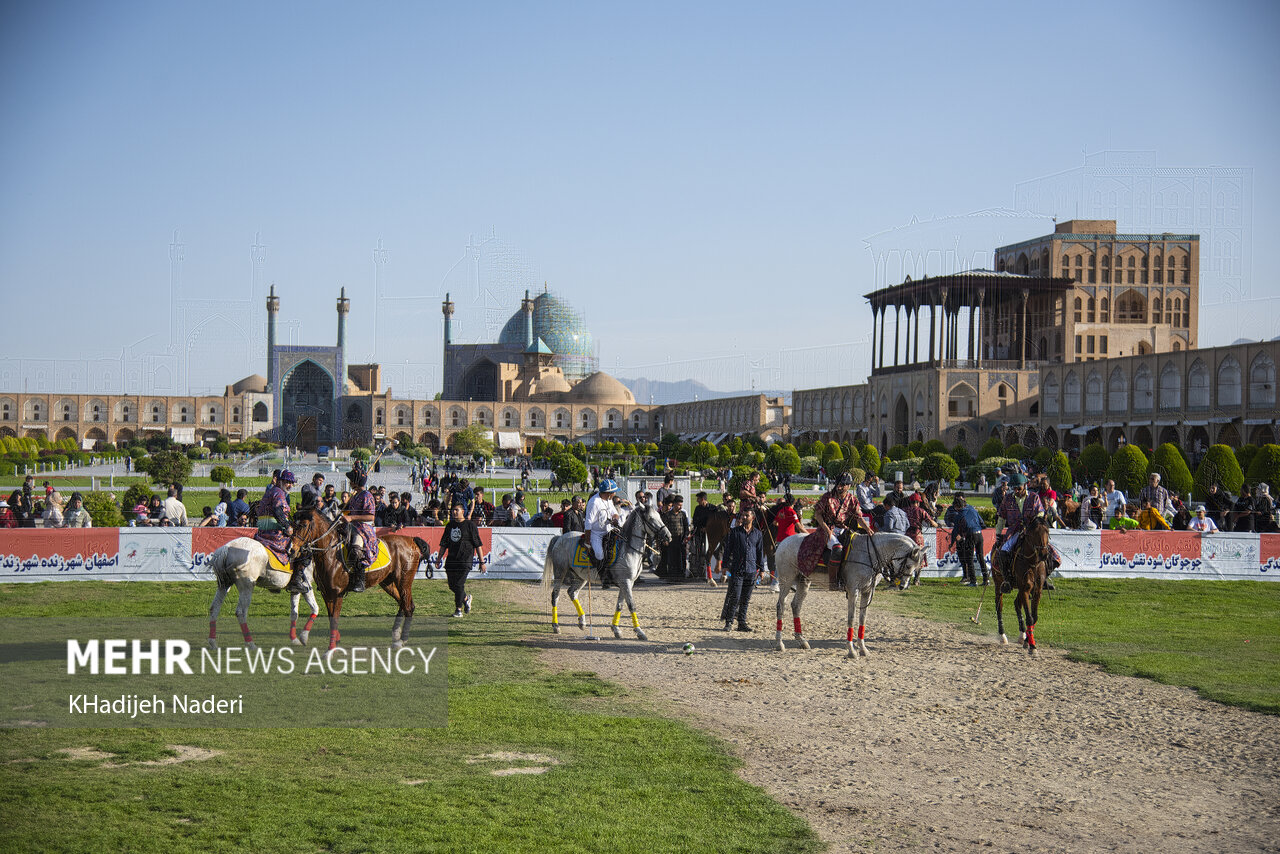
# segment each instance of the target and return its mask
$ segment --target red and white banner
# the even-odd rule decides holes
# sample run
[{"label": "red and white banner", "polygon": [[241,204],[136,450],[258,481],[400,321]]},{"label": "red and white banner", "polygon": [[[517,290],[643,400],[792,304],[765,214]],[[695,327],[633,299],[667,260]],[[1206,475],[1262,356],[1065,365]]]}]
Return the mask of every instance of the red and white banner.
[{"label": "red and white banner", "polygon": [[[238,536],[252,536],[252,529],[222,528],[165,528],[41,529],[0,529],[0,582],[18,582],[91,579],[125,581],[212,580],[205,563],[215,549]],[[1129,531],[1056,531],[1050,537],[1064,559],[1059,572],[1064,577],[1138,577],[1168,579],[1280,580],[1280,534],[1254,534]],[[489,561],[487,577],[503,579],[540,579],[548,543],[558,532],[546,529],[480,528],[482,542]],[[959,577],[961,568],[955,551],[949,548],[949,530],[924,530],[926,545],[935,557],[922,574],[931,577]],[[396,532],[425,539],[432,547],[432,558],[437,557],[442,527],[420,527]],[[988,553],[994,542],[993,531],[983,531]]]}]

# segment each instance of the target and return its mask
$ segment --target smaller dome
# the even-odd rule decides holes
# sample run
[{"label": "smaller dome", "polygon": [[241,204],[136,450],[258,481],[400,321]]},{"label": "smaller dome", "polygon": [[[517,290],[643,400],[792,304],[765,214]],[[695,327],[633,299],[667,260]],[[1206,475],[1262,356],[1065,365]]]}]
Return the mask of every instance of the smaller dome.
[{"label": "smaller dome", "polygon": [[600,370],[585,378],[574,386],[570,394],[570,401],[591,404],[623,403],[632,404],[636,402],[631,391],[615,378]]},{"label": "smaller dome", "polygon": [[248,392],[267,392],[267,379],[260,375],[256,374],[252,374],[231,385],[232,394],[240,394]]},{"label": "smaller dome", "polygon": [[561,371],[555,370],[549,372],[534,380],[530,384],[529,394],[530,398],[544,400],[549,396],[568,394],[572,389]]}]

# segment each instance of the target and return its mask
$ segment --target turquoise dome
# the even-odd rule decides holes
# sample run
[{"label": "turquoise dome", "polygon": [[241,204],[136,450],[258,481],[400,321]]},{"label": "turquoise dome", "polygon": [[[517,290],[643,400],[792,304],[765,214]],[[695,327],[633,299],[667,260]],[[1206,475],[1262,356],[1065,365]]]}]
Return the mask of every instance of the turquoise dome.
[{"label": "turquoise dome", "polygon": [[[580,379],[596,371],[598,367],[592,335],[585,327],[580,316],[570,305],[551,293],[545,292],[534,298],[533,332],[534,340],[541,339],[554,354],[553,363],[560,367],[567,378]],[[523,311],[517,310],[505,324],[500,334],[498,344],[523,352],[526,345]]]}]

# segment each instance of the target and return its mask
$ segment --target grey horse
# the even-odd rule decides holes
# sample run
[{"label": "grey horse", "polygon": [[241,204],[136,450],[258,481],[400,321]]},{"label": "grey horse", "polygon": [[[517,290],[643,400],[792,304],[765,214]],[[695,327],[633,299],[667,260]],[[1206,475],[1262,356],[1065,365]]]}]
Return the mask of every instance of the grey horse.
[{"label": "grey horse", "polygon": [[[866,611],[871,602],[878,577],[883,575],[887,579],[908,579],[923,565],[927,550],[903,534],[883,533],[855,536],[846,554],[841,568],[848,604],[847,658],[869,655],[864,642]],[[795,637],[800,647],[806,649],[811,648],[802,631],[801,610],[812,581],[798,572],[798,555],[803,536],[791,536],[778,545],[775,557],[780,592],[777,604],[776,647],[780,651],[786,648],[782,639],[782,622],[785,603],[794,586],[796,592],[792,604]],[[854,616],[856,608],[858,613],[855,647]]]},{"label": "grey horse", "polygon": [[[654,506],[640,506],[632,511],[623,524],[617,557],[611,567],[613,581],[618,587],[619,594],[611,627],[616,638],[623,637],[620,629],[621,611],[624,602],[630,611],[634,630],[639,640],[648,640],[646,633],[640,628],[638,614],[634,605],[632,587],[641,570],[646,536],[656,535],[663,546],[671,542],[672,536]],[[600,577],[596,571],[573,566],[573,557],[579,541],[587,534],[571,532],[554,538],[548,545],[542,580],[544,588],[551,585],[552,625],[554,633],[560,633],[557,603],[562,585],[567,583],[569,596],[577,611],[579,628],[585,628],[584,610],[578,598],[578,592],[589,580],[599,583]]]}]

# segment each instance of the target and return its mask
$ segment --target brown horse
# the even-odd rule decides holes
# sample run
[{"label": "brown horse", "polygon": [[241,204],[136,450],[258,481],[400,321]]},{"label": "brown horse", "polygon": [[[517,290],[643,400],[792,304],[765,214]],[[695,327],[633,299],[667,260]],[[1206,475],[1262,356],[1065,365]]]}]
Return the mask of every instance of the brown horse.
[{"label": "brown horse", "polygon": [[1016,587],[1015,607],[1023,644],[1028,650],[1030,656],[1035,657],[1036,651],[1034,628],[1037,621],[1039,601],[1048,569],[1050,554],[1049,526],[1042,517],[1036,517],[1029,524],[1010,553],[998,551],[999,559],[992,561],[999,634],[1003,645],[1008,643],[1003,626],[1002,603],[1004,585],[1007,579],[1011,587]]},{"label": "brown horse", "polygon": [[[330,625],[329,651],[336,647],[340,638],[338,626],[343,600],[348,589],[349,579],[347,569],[339,553],[343,538],[340,533],[342,522],[333,522],[318,512],[309,509],[299,512],[294,519],[294,531],[289,550],[303,562],[315,559],[314,577],[326,604]],[[390,561],[386,566],[366,573],[367,585],[379,585],[399,606],[392,632],[392,649],[403,646],[409,635],[414,614],[413,585],[421,561],[431,555],[430,545],[421,538],[390,534],[379,537],[390,551]]]},{"label": "brown horse", "polygon": [[[727,537],[735,517],[731,515],[721,507],[717,507],[710,515],[705,526],[705,545],[695,548],[695,559],[705,561],[705,571],[708,582],[715,587],[715,582],[711,575],[710,560],[717,555]],[[756,508],[756,527],[763,532],[763,549],[767,560],[772,561],[776,546],[772,524],[771,506],[767,508]]]}]

